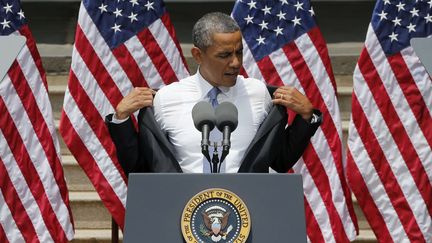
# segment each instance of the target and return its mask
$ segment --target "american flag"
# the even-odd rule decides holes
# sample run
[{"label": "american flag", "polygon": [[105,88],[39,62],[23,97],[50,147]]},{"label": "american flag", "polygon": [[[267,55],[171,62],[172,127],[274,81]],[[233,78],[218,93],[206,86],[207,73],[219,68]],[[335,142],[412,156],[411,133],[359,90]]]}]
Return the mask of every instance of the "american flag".
[{"label": "american flag", "polygon": [[306,95],[312,102],[314,106],[323,112],[323,125],[318,129],[305,153],[293,168],[295,173],[299,173],[303,176],[305,207],[308,241],[313,242],[347,242],[354,239],[356,235],[357,222],[353,209],[350,192],[345,177],[343,158],[341,121],[336,94],[336,86],[327,49],[326,44],[315,22],[313,9],[309,1],[286,0],[270,1],[243,0],[236,2],[232,15],[242,29],[244,45],[244,73],[251,77],[263,80],[270,84],[279,86],[284,85],[293,86]]},{"label": "american flag", "polygon": [[72,240],[74,233],[72,216],[70,211],[68,193],[61,163],[60,147],[53,119],[52,110],[48,95],[46,76],[41,63],[41,59],[36,47],[36,44],[26,23],[25,16],[18,0],[0,0],[0,36],[23,36],[27,39],[26,44],[15,60],[0,84],[0,207],[0,242],[65,242]]},{"label": "american flag", "polygon": [[115,148],[104,122],[104,118],[107,114],[112,113],[122,98],[130,92],[133,87],[145,86],[157,89],[167,84],[180,79],[189,75],[181,50],[168,14],[161,0],[132,0],[124,1],[102,0],[84,0],[81,4],[76,32],[76,36],[72,56],[72,62],[68,85],[65,95],[60,127],[61,133],[69,149],[92,182],[103,202],[121,228],[124,224],[127,188],[127,179],[117,159]]},{"label": "american flag", "polygon": [[431,115],[432,103],[432,81],[410,45],[410,39],[414,37],[429,37],[432,33],[432,0],[403,1],[379,0],[376,4],[367,33],[365,44],[354,72],[354,88],[352,96],[352,113],[349,131],[347,161],[349,183],[368,221],[380,242],[432,242],[432,149],[432,119]]}]

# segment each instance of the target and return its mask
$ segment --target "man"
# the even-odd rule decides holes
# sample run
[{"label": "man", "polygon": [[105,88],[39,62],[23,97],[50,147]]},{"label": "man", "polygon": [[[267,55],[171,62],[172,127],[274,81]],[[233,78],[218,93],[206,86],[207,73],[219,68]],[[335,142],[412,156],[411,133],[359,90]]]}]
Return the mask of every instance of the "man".
[{"label": "man", "polygon": [[[201,133],[194,128],[191,112],[194,105],[199,101],[215,99],[216,104],[226,101],[233,103],[238,109],[238,126],[231,136],[231,150],[222,165],[222,171],[227,173],[244,172],[268,172],[270,168],[278,172],[287,172],[301,156],[320,123],[321,112],[314,110],[310,100],[293,87],[280,87],[272,91],[273,101],[268,90],[263,82],[252,78],[245,78],[239,74],[242,63],[242,37],[239,27],[231,17],[222,13],[209,13],[198,20],[193,29],[193,43],[192,54],[199,67],[196,74],[169,85],[158,91],[153,100],[154,91],[147,88],[136,88],[117,105],[115,114],[107,116],[107,123],[118,152],[119,160],[126,172],[179,172],[196,173],[209,172],[209,164],[201,152]],[[287,121],[286,109],[290,109],[298,114],[290,127],[286,127]],[[138,120],[140,130],[137,134],[130,117],[136,110],[140,110]],[[209,134],[212,141],[221,141],[222,134],[216,128]],[[217,97],[208,97],[212,94]]]}]

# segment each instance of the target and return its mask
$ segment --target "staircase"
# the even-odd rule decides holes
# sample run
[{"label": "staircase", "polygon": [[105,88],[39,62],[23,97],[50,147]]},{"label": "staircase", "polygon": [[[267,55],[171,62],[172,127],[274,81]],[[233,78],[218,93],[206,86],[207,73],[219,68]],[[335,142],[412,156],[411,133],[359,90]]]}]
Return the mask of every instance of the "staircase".
[{"label": "staircase", "polygon": [[[98,196],[89,180],[77,163],[61,139],[62,161],[67,182],[76,231],[75,238],[72,242],[77,243],[104,242],[111,242],[111,217]],[[342,120],[343,130],[343,140],[346,145],[347,134],[351,107],[352,75],[362,44],[358,42],[348,43],[329,44],[329,50],[338,87],[338,97]],[[58,126],[64,93],[66,88],[71,59],[72,45],[68,44],[57,45],[55,44],[39,44],[38,47],[41,54],[44,66],[47,72],[47,76],[49,87],[49,94],[54,112],[57,128]],[[361,211],[357,204],[356,199],[353,198],[357,217],[359,221],[360,233],[355,242],[360,243],[368,243],[377,242],[375,237]],[[192,72],[195,72],[196,68],[189,51],[191,46],[183,43],[182,48]]]}]

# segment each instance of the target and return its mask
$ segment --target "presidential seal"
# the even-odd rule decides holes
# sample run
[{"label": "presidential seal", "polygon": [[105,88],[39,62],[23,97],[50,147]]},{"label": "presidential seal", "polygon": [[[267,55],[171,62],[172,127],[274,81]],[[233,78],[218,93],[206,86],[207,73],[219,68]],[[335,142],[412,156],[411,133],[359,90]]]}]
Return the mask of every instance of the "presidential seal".
[{"label": "presidential seal", "polygon": [[249,212],[244,202],[234,193],[224,189],[215,188],[208,189],[198,193],[189,200],[183,211],[181,219],[181,228],[183,236],[186,242],[201,243],[239,243],[246,242],[250,230],[251,224]]}]

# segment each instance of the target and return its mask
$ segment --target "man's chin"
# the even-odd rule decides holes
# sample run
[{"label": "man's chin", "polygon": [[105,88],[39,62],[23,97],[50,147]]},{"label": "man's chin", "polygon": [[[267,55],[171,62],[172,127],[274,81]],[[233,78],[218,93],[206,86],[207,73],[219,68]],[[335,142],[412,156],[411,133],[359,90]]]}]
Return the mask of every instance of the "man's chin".
[{"label": "man's chin", "polygon": [[237,74],[235,75],[225,75],[224,78],[224,86],[229,87],[234,86],[236,83],[238,74],[237,76]]}]

